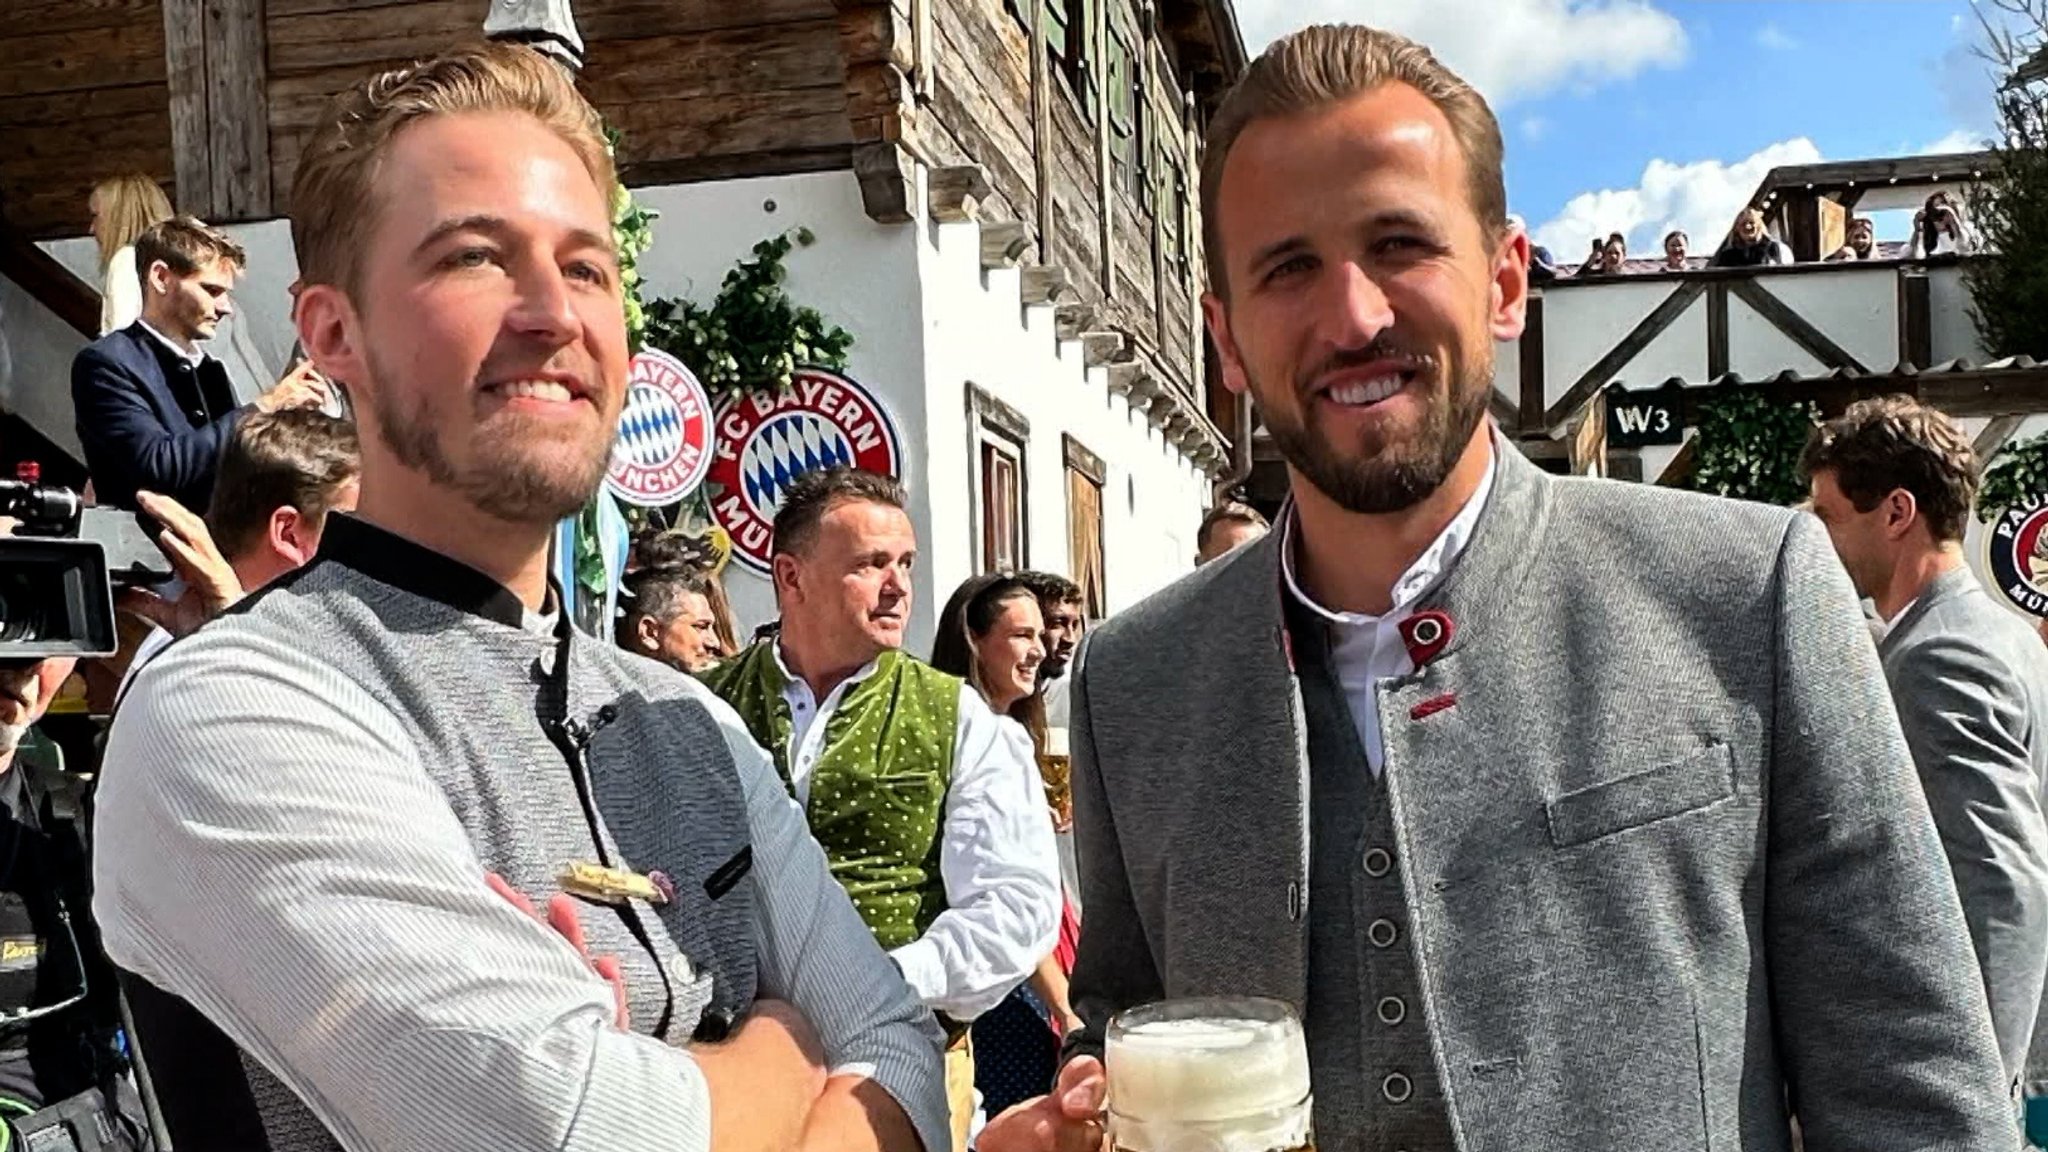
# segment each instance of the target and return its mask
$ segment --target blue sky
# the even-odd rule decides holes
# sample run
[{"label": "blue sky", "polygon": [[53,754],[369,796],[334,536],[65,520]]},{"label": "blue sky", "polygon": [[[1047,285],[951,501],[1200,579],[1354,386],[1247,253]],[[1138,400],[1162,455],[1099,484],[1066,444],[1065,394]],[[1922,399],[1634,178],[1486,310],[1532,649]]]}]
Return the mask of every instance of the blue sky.
[{"label": "blue sky", "polygon": [[[1392,27],[1428,44],[1489,96],[1508,138],[1508,187],[1513,207],[1564,261],[1578,258],[1595,232],[1627,231],[1632,251],[1646,251],[1671,225],[1687,228],[1699,248],[1721,230],[1773,164],[1957,150],[1989,135],[1994,126],[1986,66],[1971,54],[1982,35],[1968,0],[1236,0],[1248,45],[1254,51],[1290,28],[1318,20],[1348,20]],[[1904,233],[1903,214],[1885,214],[1879,231]]]}]

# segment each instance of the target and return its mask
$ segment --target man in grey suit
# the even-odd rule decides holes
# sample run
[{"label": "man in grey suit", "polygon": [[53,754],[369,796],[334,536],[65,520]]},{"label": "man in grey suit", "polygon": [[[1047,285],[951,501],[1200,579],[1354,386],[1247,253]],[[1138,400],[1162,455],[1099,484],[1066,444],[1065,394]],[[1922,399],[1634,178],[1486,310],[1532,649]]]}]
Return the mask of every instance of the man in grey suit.
[{"label": "man in grey suit", "polygon": [[1947,416],[1903,397],[1864,401],[1816,431],[1802,462],[1811,479],[1814,507],[1858,591],[1872,600],[1887,627],[1878,651],[1967,919],[2008,1078],[2019,1079],[2035,1032],[2048,965],[2048,824],[2042,813],[2042,790],[2048,778],[2048,651],[2022,618],[1996,604],[1971,574],[1961,546],[1978,488],[1978,459],[1970,441]]},{"label": "man in grey suit", "polygon": [[1053,1095],[1003,1114],[981,1136],[981,1152],[1098,1147],[1104,1029],[1116,1011],[1161,998],[1247,993],[1285,1000],[1304,1018],[1322,1152],[1785,1150],[1795,1111],[1811,1152],[2014,1148],[2019,1137],[1960,906],[1851,587],[1811,517],[1648,487],[1548,477],[1494,435],[1487,418],[1495,342],[1520,335],[1528,291],[1529,239],[1506,221],[1499,126],[1479,95],[1410,41],[1361,27],[1316,27],[1275,43],[1213,117],[1203,176],[1208,323],[1230,387],[1251,392],[1290,468],[1293,499],[1269,537],[1210,565],[1099,629],[1080,655],[1071,728],[1084,925],[1072,986],[1082,1028]]}]

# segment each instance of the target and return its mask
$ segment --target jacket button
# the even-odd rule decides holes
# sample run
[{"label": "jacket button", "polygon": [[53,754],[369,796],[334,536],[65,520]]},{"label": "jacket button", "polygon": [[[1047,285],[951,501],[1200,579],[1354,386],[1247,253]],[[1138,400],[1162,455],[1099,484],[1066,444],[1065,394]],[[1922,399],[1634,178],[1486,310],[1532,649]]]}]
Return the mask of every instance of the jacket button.
[{"label": "jacket button", "polygon": [[1381,999],[1377,1006],[1377,1015],[1381,1022],[1391,1027],[1400,1025],[1405,1019],[1405,1002],[1399,998],[1390,996]]},{"label": "jacket button", "polygon": [[1375,878],[1384,877],[1391,869],[1392,861],[1389,853],[1379,848],[1371,848],[1364,854],[1363,866],[1367,875]]},{"label": "jacket button", "polygon": [[1389,1102],[1396,1104],[1405,1103],[1412,1095],[1412,1084],[1408,1077],[1400,1072],[1390,1073],[1383,1081],[1382,1086],[1383,1097]]},{"label": "jacket button", "polygon": [[1384,918],[1374,920],[1368,927],[1367,935],[1373,945],[1382,949],[1390,947],[1398,938],[1398,927],[1392,922]]}]

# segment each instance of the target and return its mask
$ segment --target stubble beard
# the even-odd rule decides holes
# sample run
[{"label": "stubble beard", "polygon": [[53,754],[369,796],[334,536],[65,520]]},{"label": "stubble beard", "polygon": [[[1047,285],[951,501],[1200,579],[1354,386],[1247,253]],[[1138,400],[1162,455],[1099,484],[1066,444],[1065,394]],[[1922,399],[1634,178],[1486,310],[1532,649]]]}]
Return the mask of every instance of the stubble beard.
[{"label": "stubble beard", "polygon": [[1406,440],[1385,442],[1368,454],[1346,454],[1323,429],[1309,426],[1304,408],[1297,407],[1284,414],[1268,408],[1264,422],[1280,454],[1301,477],[1346,511],[1366,515],[1393,513],[1412,508],[1440,488],[1460,460],[1488,410],[1488,393],[1492,386],[1493,362],[1490,351],[1469,361],[1456,357],[1442,369],[1447,391],[1432,396],[1418,430]]},{"label": "stubble beard", "polygon": [[[545,432],[523,426],[521,418],[507,413],[489,433],[475,437],[476,454],[466,467],[456,465],[443,442],[440,427],[419,396],[409,403],[379,387],[370,394],[370,405],[388,450],[401,464],[426,476],[434,485],[454,493],[485,516],[512,524],[553,524],[582,509],[595,494],[606,473],[610,458],[610,440],[597,436],[579,459],[567,461],[524,450],[547,436]],[[372,368],[381,383],[394,380],[371,356]]]}]

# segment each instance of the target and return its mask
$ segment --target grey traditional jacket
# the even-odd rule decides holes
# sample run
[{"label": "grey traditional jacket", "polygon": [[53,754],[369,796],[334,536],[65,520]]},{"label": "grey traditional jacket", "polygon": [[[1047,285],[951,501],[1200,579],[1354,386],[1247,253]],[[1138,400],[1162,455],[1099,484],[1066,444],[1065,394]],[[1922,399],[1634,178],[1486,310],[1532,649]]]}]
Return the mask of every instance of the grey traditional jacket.
[{"label": "grey traditional jacket", "polygon": [[[1817,522],[1778,510],[1617,483],[1552,479],[1504,448],[1493,493],[1463,557],[1423,603],[1452,617],[1449,644],[1415,674],[1380,685],[1386,774],[1420,1004],[1454,1142],[1469,1152],[1769,1151],[1788,1148],[1787,1107],[1797,1110],[1808,1150],[2012,1149],[2018,1136],[1962,911],[1852,590]],[[1202,570],[1107,624],[1090,640],[1077,669],[1072,740],[1085,927],[1073,980],[1074,1003],[1088,1024],[1073,1050],[1097,1049],[1111,1013],[1159,997],[1254,993],[1315,1010],[1307,973],[1309,779],[1300,692],[1287,650],[1276,534]],[[1376,1108],[1378,1086],[1312,1052],[1315,1091]],[[1357,1147],[1357,1134],[1324,1133],[1327,1144]]]},{"label": "grey traditional jacket", "polygon": [[2044,822],[2041,802],[2048,769],[2048,645],[2020,619],[1992,601],[1966,566],[1957,568],[1934,581],[1891,627],[1880,646],[1881,661],[1938,830],[1944,844],[1976,950],[2008,1075],[2017,1079],[2026,1063],[2048,970],[2048,822]]}]

